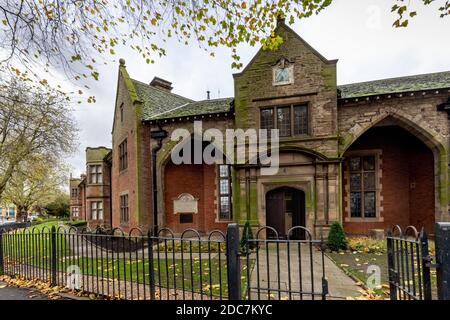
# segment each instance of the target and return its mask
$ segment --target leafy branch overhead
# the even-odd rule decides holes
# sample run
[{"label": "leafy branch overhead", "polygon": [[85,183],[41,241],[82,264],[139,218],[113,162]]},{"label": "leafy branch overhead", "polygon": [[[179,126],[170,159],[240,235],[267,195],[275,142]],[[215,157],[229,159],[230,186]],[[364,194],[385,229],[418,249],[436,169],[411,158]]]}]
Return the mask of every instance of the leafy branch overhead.
[{"label": "leafy branch overhead", "polygon": [[[319,13],[331,4],[333,0],[258,0],[252,1],[230,0],[119,0],[115,1],[99,0],[0,0],[0,64],[6,64],[13,75],[26,79],[40,79],[41,83],[46,85],[45,73],[53,70],[62,71],[67,78],[72,81],[87,79],[99,80],[99,65],[107,63],[109,56],[115,56],[118,46],[127,46],[136,51],[146,63],[153,63],[156,57],[164,56],[166,43],[171,37],[186,45],[193,41],[213,56],[217,47],[225,47],[231,49],[232,65],[233,69],[242,67],[237,49],[238,44],[244,43],[251,46],[260,45],[266,49],[275,49],[282,43],[282,39],[273,33],[278,18],[283,17],[289,25],[297,20]],[[405,27],[408,22],[407,16],[412,18],[416,13],[408,10],[409,5],[402,0],[392,0],[396,3],[392,9],[400,16],[394,25]],[[445,0],[440,9],[441,16],[449,15],[449,1]],[[443,0],[422,0],[425,5]],[[94,102],[95,98],[90,96],[89,101]]]},{"label": "leafy branch overhead", "polygon": [[[393,5],[391,11],[397,14],[398,18],[394,21],[393,26],[397,28],[406,27],[409,25],[409,19],[414,18],[418,14],[416,10],[412,9],[411,6],[410,1],[400,0],[395,0],[396,3]],[[428,5],[435,4],[438,6],[439,16],[443,18],[450,15],[450,0],[422,0],[420,1],[424,5]]]}]

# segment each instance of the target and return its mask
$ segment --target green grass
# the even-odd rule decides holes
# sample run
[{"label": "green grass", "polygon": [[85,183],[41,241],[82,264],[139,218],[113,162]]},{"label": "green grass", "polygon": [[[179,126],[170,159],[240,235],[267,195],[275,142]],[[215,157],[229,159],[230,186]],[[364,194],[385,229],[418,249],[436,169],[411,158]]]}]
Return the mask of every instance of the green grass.
[{"label": "green grass", "polygon": [[[388,287],[388,283],[389,277],[388,272],[387,253],[383,253],[379,251],[375,253],[369,253],[354,251],[347,251],[338,253],[334,252],[327,254],[336,264],[339,267],[346,273],[365,285],[370,275],[368,272],[368,266],[375,265],[380,268],[381,283],[382,287],[374,289],[374,293],[387,297],[389,296]],[[431,276],[432,294],[435,298],[437,294],[437,287],[436,285],[437,281],[435,269],[431,269]]]},{"label": "green grass", "polygon": [[[165,259],[165,245],[160,245],[159,261],[157,257],[157,249],[154,250],[154,261],[155,281],[157,286],[182,289],[208,295],[212,292],[213,296],[228,295],[226,256],[221,252],[219,262],[218,255],[219,248],[217,244],[211,243],[211,259],[202,257],[201,262],[196,256],[199,250],[204,253],[208,248],[207,244],[200,247],[197,242],[192,242],[192,247],[187,243],[183,244],[184,257],[182,261],[178,253],[181,252],[181,244],[171,248],[167,247],[168,259]],[[107,279],[124,280],[149,284],[149,265],[148,256],[142,257],[142,252],[130,259],[130,253],[109,253],[107,260],[105,254],[101,255],[99,250],[96,255],[95,246],[93,251],[94,257],[79,257],[83,253],[79,247],[78,252],[74,252],[64,234],[57,233],[56,239],[57,263],[57,270],[65,273],[70,265],[78,265],[82,274],[101,277]],[[30,228],[26,231],[22,230],[3,235],[3,244],[6,261],[18,261],[23,264],[50,269],[51,263],[51,233],[47,230],[59,222],[51,221],[37,226],[33,235]],[[242,289],[245,293],[246,283],[245,279],[246,271],[246,264],[242,262]],[[191,248],[194,255],[191,263],[189,251]],[[219,251],[223,252],[225,248],[223,243]],[[174,260],[173,253],[174,249],[177,255]],[[87,249],[83,246],[85,256]]]}]

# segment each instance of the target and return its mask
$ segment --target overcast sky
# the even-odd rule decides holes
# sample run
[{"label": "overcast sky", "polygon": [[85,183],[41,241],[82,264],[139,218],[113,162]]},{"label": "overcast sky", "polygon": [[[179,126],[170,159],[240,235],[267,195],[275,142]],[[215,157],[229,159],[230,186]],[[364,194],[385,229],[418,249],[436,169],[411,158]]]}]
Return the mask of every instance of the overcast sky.
[{"label": "overcast sky", "polygon": [[[334,0],[332,5],[319,15],[298,22],[292,27],[296,32],[328,59],[338,59],[338,84],[342,84],[400,76],[443,71],[450,71],[450,16],[441,20],[435,6],[426,7],[418,6],[418,16],[414,18],[407,29],[395,29],[391,26],[396,17],[389,11],[394,0]],[[130,49],[123,48],[118,51],[117,58],[106,67],[100,70],[100,81],[94,85],[89,93],[96,96],[97,103],[75,106],[75,114],[80,130],[78,152],[67,161],[73,166],[72,172],[76,177],[85,170],[85,155],[84,151],[87,146],[111,146],[111,133],[117,77],[118,59],[122,56],[126,61],[127,70],[132,78],[149,83],[155,75],[173,83],[175,93],[197,100],[205,99],[207,90],[211,91],[212,98],[222,97],[233,96],[233,83],[232,74],[238,71],[231,69],[231,61],[228,50],[219,50],[214,58],[210,56],[193,43],[189,47],[172,41],[167,48],[167,56],[157,60],[155,64],[148,65]],[[245,66],[259,49],[242,46],[239,52]]]}]

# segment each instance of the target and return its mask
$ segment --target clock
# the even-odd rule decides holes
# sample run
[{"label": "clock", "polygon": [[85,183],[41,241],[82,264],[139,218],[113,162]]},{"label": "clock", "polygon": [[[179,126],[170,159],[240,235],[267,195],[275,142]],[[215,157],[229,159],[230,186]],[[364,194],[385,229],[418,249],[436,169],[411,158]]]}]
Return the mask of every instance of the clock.
[{"label": "clock", "polygon": [[294,76],[293,67],[295,66],[286,59],[282,58],[278,62],[273,68],[273,85],[275,86],[282,85],[286,85],[294,83]]},{"label": "clock", "polygon": [[275,82],[277,83],[284,82],[282,83],[289,82],[290,77],[289,76],[289,70],[286,66],[285,68],[279,68],[275,70]]}]

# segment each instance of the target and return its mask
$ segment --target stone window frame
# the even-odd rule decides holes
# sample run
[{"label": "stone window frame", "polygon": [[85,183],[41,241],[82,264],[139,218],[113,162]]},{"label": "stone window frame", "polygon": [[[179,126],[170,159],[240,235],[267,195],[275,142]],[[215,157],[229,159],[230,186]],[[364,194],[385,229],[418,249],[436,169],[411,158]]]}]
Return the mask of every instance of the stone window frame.
[{"label": "stone window frame", "polygon": [[79,198],[80,192],[79,187],[72,187],[71,190],[71,198],[75,199],[78,198]]},{"label": "stone window frame", "polygon": [[[104,203],[103,199],[92,199],[90,200],[89,201],[89,216],[90,220],[97,221],[103,221],[104,219]],[[95,202],[97,204],[97,208],[95,209],[96,215],[94,220],[93,216],[93,210],[92,206]],[[100,203],[101,203],[101,207],[99,210],[98,205]],[[99,212],[101,212],[101,220],[99,217]]]},{"label": "stone window frame", "polygon": [[[272,115],[273,117],[272,125],[273,123],[273,129],[278,129],[277,108],[283,108],[290,107],[290,135],[283,136],[279,135],[279,139],[301,138],[310,137],[312,128],[311,123],[311,105],[310,101],[299,101],[297,102],[273,103],[271,104],[258,106],[258,128],[261,129],[261,115],[263,110],[273,109]],[[294,111],[295,107],[302,107],[302,106],[306,107],[306,112],[307,124],[306,133],[300,134],[295,134],[295,126],[294,121],[295,117],[295,113]]]},{"label": "stone window frame", "polygon": [[351,217],[350,202],[350,170],[349,166],[348,161],[344,161],[343,165],[345,165],[345,172],[346,182],[344,186],[346,194],[344,200],[346,204],[346,211],[345,222],[364,222],[368,223],[375,222],[384,222],[384,217],[382,216],[383,208],[381,204],[383,200],[382,193],[382,184],[381,180],[382,176],[382,149],[367,149],[361,150],[349,151],[345,153],[345,158],[371,156],[375,156],[375,163],[376,197],[376,217]]},{"label": "stone window frame", "polygon": [[[129,224],[130,220],[129,200],[129,195],[128,190],[127,192],[123,192],[119,194],[119,219],[120,225],[125,226]],[[127,220],[123,219],[123,214],[122,209],[126,210],[126,214]],[[126,206],[123,205],[122,200],[122,199],[126,199]]]},{"label": "stone window frame", "polygon": [[121,172],[125,171],[128,167],[128,153],[127,138],[126,138],[122,140],[122,141],[119,145],[119,172]]},{"label": "stone window frame", "polygon": [[[99,185],[103,184],[103,163],[99,162],[97,163],[89,163],[88,168],[88,184],[91,185]],[[95,172],[92,172],[92,167],[99,167],[100,169],[100,171],[96,170]],[[95,177],[95,179],[92,178]],[[99,178],[100,176],[100,180]]]},{"label": "stone window frame", "polygon": [[[216,203],[217,205],[216,222],[223,223],[230,223],[233,219],[233,213],[232,208],[233,210],[232,197],[232,166],[224,163],[225,164],[220,164],[215,166],[216,170],[216,181],[217,185],[216,190],[216,199],[217,199]],[[221,196],[228,196],[229,201],[229,215],[228,219],[221,218]],[[220,180],[228,180],[228,194],[222,195],[220,189]],[[228,166],[228,177],[220,177],[220,166]]]},{"label": "stone window frame", "polygon": [[120,110],[120,122],[123,123],[124,117],[124,105],[122,102],[119,108]]},{"label": "stone window frame", "polygon": [[80,211],[80,207],[78,206],[74,206],[71,211],[72,217],[79,217]]}]

